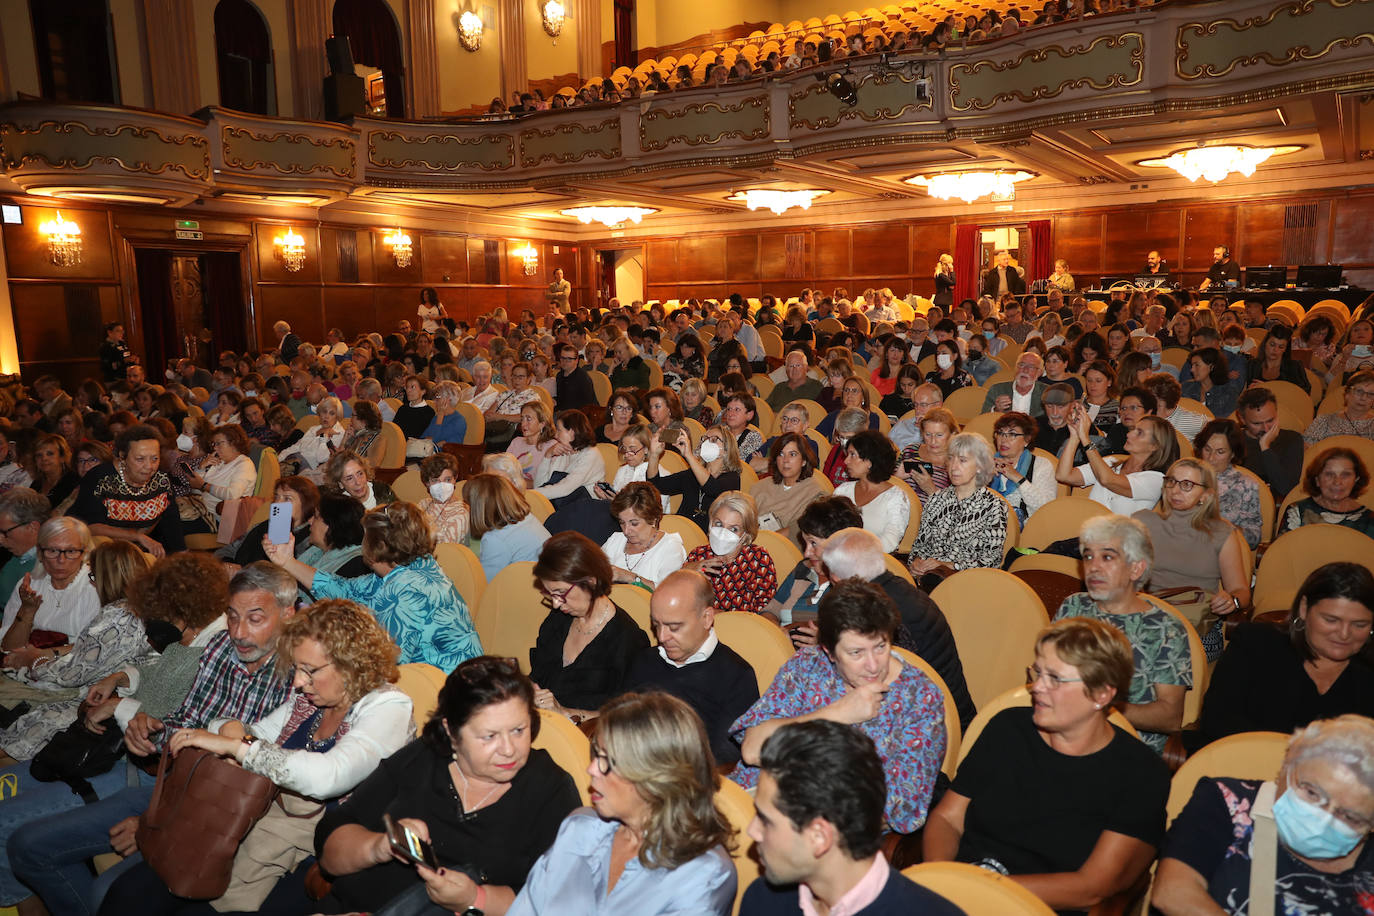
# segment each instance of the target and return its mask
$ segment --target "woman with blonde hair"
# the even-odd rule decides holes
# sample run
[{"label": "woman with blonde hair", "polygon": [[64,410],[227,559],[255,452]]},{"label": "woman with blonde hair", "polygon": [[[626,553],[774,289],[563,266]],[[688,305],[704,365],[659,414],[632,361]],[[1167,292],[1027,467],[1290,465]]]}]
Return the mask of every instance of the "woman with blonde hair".
[{"label": "woman with blonde hair", "polygon": [[435,385],[430,393],[434,409],[434,417],[421,435],[420,439],[429,439],[436,447],[445,443],[462,443],[466,435],[467,427],[466,420],[457,408],[461,398],[461,392],[457,383],[450,381],[442,381]]},{"label": "woman with blonde hair", "polygon": [[692,377],[685,380],[682,384],[678,393],[683,417],[693,419],[705,425],[709,425],[715,423],[715,412],[707,401],[707,393],[704,381],[699,378]]},{"label": "woman with blonde hair", "polygon": [[551,849],[539,859],[507,914],[511,916],[548,916],[575,912],[584,916],[653,916],[689,912],[697,916],[727,916],[733,906],[738,877],[727,850],[734,845],[731,826],[714,801],[719,782],[705,729],[698,715],[683,701],[663,693],[622,695],[603,706],[598,717],[588,773],[591,779],[592,808],[576,810],[566,818]]},{"label": "woman with blonde hair", "polygon": [[689,551],[683,568],[701,573],[709,578],[715,595],[715,606],[718,611],[738,611],[759,613],[768,605],[778,588],[777,576],[770,554],[754,543],[759,531],[757,508],[752,497],[740,491],[729,491],[718,496],[711,505],[707,544]]},{"label": "woman with blonde hair", "polygon": [[505,450],[519,461],[528,481],[532,481],[547,453],[554,443],[554,429],[548,412],[541,400],[533,400],[521,406],[518,433]]},{"label": "woman with blonde hair", "polygon": [[675,430],[676,439],[671,443],[689,464],[686,470],[664,476],[660,474],[659,463],[668,443],[662,434],[656,434],[651,441],[646,479],[652,479],[662,494],[668,496],[681,494],[683,498],[677,513],[689,517],[705,531],[709,526],[708,509],[722,493],[739,489],[741,464],[735,438],[726,426],[712,426],[704,431],[696,449],[692,448],[689,434],[684,430]]},{"label": "woman with blonde hair", "polygon": [[375,480],[375,470],[370,461],[352,450],[341,450],[334,453],[324,467],[324,486],[357,500],[367,509],[395,502],[397,498],[390,485]]},{"label": "woman with blonde hair", "polygon": [[550,533],[532,512],[524,496],[505,476],[493,473],[482,473],[468,479],[463,490],[469,506],[469,520],[471,536],[480,542],[480,558],[488,582],[510,563],[536,560]]}]

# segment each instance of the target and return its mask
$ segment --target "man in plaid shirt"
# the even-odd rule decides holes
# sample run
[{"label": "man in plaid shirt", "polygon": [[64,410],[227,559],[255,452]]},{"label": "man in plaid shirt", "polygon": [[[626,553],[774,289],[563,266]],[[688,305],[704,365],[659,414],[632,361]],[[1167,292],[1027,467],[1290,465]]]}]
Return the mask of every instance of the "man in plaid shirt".
[{"label": "man in plaid shirt", "polygon": [[[178,728],[205,728],[213,718],[232,718],[249,724],[285,702],[291,691],[291,680],[281,678],[275,671],[277,637],[282,623],[293,614],[297,588],[294,577],[266,561],[245,566],[231,580],[225,630],[211,639],[202,655],[195,681],[178,710],[160,721],[139,711],[125,728],[125,743],[132,758],[159,754],[163,742]],[[104,873],[99,884],[101,891],[125,868],[138,860],[135,835],[138,819],[151,798],[154,779],[130,761],[130,786],[98,802],[47,816],[18,827],[9,838],[10,865],[16,877],[41,897],[49,912],[77,916],[98,910],[98,900],[91,899],[95,882],[86,863],[93,856],[113,850],[126,857],[124,863]]]}]

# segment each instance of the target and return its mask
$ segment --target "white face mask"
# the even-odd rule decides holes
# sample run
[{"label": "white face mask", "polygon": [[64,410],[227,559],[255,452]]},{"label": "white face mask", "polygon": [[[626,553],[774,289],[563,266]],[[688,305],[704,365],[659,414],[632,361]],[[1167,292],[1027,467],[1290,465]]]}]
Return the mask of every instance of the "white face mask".
[{"label": "white face mask", "polygon": [[718,556],[727,555],[737,549],[742,539],[741,535],[721,526],[712,525],[709,531],[709,544],[713,553]]},{"label": "white face mask", "polygon": [[177,437],[176,443],[179,450],[185,452],[190,452],[194,444],[192,437],[183,433]]},{"label": "white face mask", "polygon": [[174,370],[168,369],[165,373],[166,378],[169,380],[173,380],[177,378],[177,374]]},{"label": "white face mask", "polygon": [[449,481],[434,481],[429,485],[428,490],[431,496],[436,502],[445,503],[451,498],[456,488],[456,483]]},{"label": "white face mask", "polygon": [[708,463],[712,462],[720,458],[723,452],[722,446],[713,440],[702,441],[699,447],[698,453],[701,460]]},{"label": "white face mask", "polygon": [[950,368],[953,364],[953,357],[948,354],[941,353],[936,356],[937,366],[942,370]]}]

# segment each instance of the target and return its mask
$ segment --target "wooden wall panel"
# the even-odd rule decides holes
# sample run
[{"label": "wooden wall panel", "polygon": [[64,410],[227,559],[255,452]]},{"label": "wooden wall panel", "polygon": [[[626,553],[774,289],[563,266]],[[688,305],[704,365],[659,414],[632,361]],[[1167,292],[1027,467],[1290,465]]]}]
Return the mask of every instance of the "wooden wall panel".
[{"label": "wooden wall panel", "polygon": [[[1132,276],[1144,266],[1149,251],[1156,249],[1170,266],[1176,266],[1179,249],[1179,229],[1183,210],[1170,207],[1141,212],[1117,211],[1106,214],[1103,236],[1105,247],[1102,274]],[[1071,262],[1070,271],[1077,276],[1083,269]]]},{"label": "wooden wall panel", "polygon": [[852,230],[852,273],[856,276],[905,275],[911,272],[911,248],[909,226],[903,223],[873,228],[857,227]]},{"label": "wooden wall panel", "polygon": [[1234,245],[1236,261],[1243,267],[1249,265],[1276,265],[1284,263],[1284,227],[1287,204],[1283,202],[1252,203],[1238,210],[1238,230]]},{"label": "wooden wall panel", "polygon": [[[726,278],[733,283],[745,281],[754,281],[760,279],[759,239],[757,234],[727,235],[726,242]],[[741,295],[755,295],[745,293],[741,291]]]},{"label": "wooden wall panel", "polygon": [[345,339],[351,342],[363,334],[383,329],[377,320],[374,291],[371,287],[343,286],[327,288],[323,295],[324,323],[326,328],[337,327],[343,331]]},{"label": "wooden wall panel", "polygon": [[51,263],[48,241],[40,232],[41,223],[54,219],[57,210],[53,208],[20,204],[22,224],[3,224],[3,236],[9,276],[62,281],[114,280],[114,260],[107,215],[104,210],[62,209],[64,219],[76,223],[81,230],[82,246],[82,263],[69,267],[59,267]]},{"label": "wooden wall panel", "polygon": [[1192,274],[1205,274],[1213,262],[1212,253],[1216,246],[1225,245],[1235,249],[1236,243],[1237,205],[1189,205],[1185,220],[1185,232],[1179,266]]},{"label": "wooden wall panel", "polygon": [[1374,267],[1374,196],[1335,200],[1333,211],[1333,226],[1330,262],[1338,264],[1359,264],[1366,267]]},{"label": "wooden wall panel", "polygon": [[[813,265],[810,272],[818,278],[830,278],[849,277],[855,273],[851,256],[851,247],[853,230],[846,228],[830,230],[817,230],[813,233],[814,255]],[[824,289],[825,283],[818,279]]]},{"label": "wooden wall panel", "polygon": [[440,234],[423,234],[419,241],[419,259],[422,268],[424,285],[437,285],[445,283],[464,283],[468,281],[466,237]]},{"label": "wooden wall panel", "polygon": [[726,277],[725,237],[717,235],[680,239],[678,245],[678,253],[680,268],[680,281],[724,281]]},{"label": "wooden wall panel", "polygon": [[652,239],[646,242],[646,279],[650,274],[657,283],[675,283],[679,275],[678,252],[678,240],[674,239]]},{"label": "wooden wall panel", "polygon": [[[1096,274],[1101,272],[1103,263],[1103,213],[1086,213],[1082,214],[1063,214],[1055,217],[1052,232],[1054,258],[1062,258],[1068,261],[1072,273]],[[1023,255],[1023,265],[1027,261]]]},{"label": "wooden wall panel", "polygon": [[424,286],[422,266],[423,252],[414,246],[414,233],[407,233],[412,235],[412,259],[409,265],[403,268],[397,266],[391,251],[383,242],[383,232],[363,230],[358,233],[358,256],[360,263],[365,259],[369,260],[375,277],[375,282],[390,284],[404,284],[416,287]]},{"label": "wooden wall panel", "polygon": [[[321,281],[321,267],[319,237],[319,230],[313,226],[291,225],[292,229],[303,238],[305,247],[305,260],[301,270],[290,272],[277,257],[274,240],[286,232],[287,224],[273,223],[260,223],[255,226],[255,241],[258,259],[260,282],[316,283]],[[275,339],[269,336],[262,339],[270,341]]]},{"label": "wooden wall panel", "polygon": [[911,237],[912,262],[911,271],[914,276],[932,279],[929,285],[933,291],[933,275],[936,262],[942,253],[953,254],[954,236],[954,220],[946,218],[915,222],[911,226]]},{"label": "wooden wall panel", "polygon": [[785,233],[769,232],[759,235],[759,276],[762,281],[779,281],[787,278],[787,237]]},{"label": "wooden wall panel", "polygon": [[263,284],[258,287],[259,309],[258,335],[261,342],[275,342],[272,326],[276,320],[285,320],[302,339],[309,341],[322,341],[325,329],[323,317],[322,298],[322,287],[309,285],[273,285]]}]

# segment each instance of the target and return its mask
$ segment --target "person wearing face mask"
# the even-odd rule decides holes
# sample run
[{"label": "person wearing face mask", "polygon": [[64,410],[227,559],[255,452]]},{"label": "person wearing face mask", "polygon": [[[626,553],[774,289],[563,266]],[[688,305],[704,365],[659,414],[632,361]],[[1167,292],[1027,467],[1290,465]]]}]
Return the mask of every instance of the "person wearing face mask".
[{"label": "person wearing face mask", "polygon": [[987,356],[988,341],[982,336],[973,336],[966,342],[967,356],[963,366],[975,383],[979,385],[984,385],[994,375],[1001,371],[1004,367],[1000,362]]},{"label": "person wearing face mask", "polygon": [[[1276,781],[1206,778],[1200,780],[1166,837],[1150,903],[1167,916],[1208,913],[1235,914],[1258,911],[1257,895],[1272,896],[1272,913],[1357,913],[1367,911],[1368,877],[1374,864],[1368,837],[1374,826],[1374,722],[1363,716],[1345,715],[1311,724],[1292,737]],[[1270,858],[1260,854],[1260,844],[1275,844]]]},{"label": "person wearing face mask", "polygon": [[959,346],[952,339],[938,342],[936,354],[936,368],[927,373],[925,381],[934,384],[940,388],[943,397],[949,397],[954,391],[972,384],[972,379],[963,366],[963,361]]},{"label": "person wearing face mask", "polygon": [[683,568],[701,573],[711,580],[716,596],[716,608],[721,611],[761,612],[777,591],[777,576],[771,557],[766,550],[752,543],[759,530],[757,509],[752,497],[739,491],[722,493],[711,505],[708,544],[689,551]]},{"label": "person wearing face mask", "polygon": [[424,460],[420,466],[421,481],[429,494],[417,503],[428,521],[438,543],[466,544],[469,533],[469,509],[463,499],[457,496],[457,481],[460,470],[456,457],[443,451]]},{"label": "person wearing face mask", "polygon": [[677,514],[688,516],[705,532],[710,528],[709,508],[721,494],[739,489],[740,483],[740,461],[734,437],[725,426],[711,426],[704,431],[697,449],[692,449],[690,437],[685,430],[677,430],[674,445],[689,465],[686,470],[664,476],[660,474],[659,462],[666,447],[661,434],[655,434],[650,444],[647,479],[652,479],[664,496],[683,495]]}]

